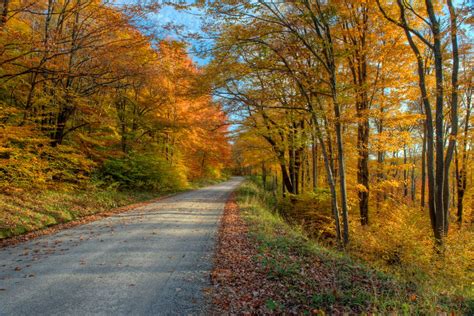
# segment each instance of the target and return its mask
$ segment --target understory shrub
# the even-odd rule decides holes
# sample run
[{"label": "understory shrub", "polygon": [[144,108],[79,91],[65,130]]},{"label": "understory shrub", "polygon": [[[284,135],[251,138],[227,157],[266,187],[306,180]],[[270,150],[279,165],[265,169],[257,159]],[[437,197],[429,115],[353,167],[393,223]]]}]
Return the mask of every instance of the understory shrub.
[{"label": "understory shrub", "polygon": [[334,222],[331,210],[330,192],[324,189],[320,189],[315,192],[309,192],[299,195],[288,194],[278,200],[278,210],[285,220],[295,225],[300,225],[311,237],[326,240],[330,240],[335,237],[334,230]]},{"label": "understory shrub", "polygon": [[187,187],[188,184],[186,179],[184,167],[177,164],[172,164],[159,156],[152,153],[131,153],[130,155],[119,158],[112,158],[105,161],[98,175],[101,181],[109,182],[113,182],[120,188],[160,191],[162,192],[179,190]]},{"label": "understory shrub", "polygon": [[52,147],[48,138],[35,136],[33,128],[26,126],[16,127],[2,128],[0,138],[0,187],[6,189],[13,188],[44,189],[50,187],[56,187],[60,186],[64,188],[77,186],[84,180],[88,179],[96,163],[89,159],[77,149],[71,146],[65,145],[60,145]]},{"label": "understory shrub", "polygon": [[[388,199],[377,207],[373,206],[370,226],[361,226],[358,220],[357,208],[350,213],[350,241],[345,249],[345,253],[359,262],[363,262],[382,272],[395,276],[422,294],[422,298],[413,297],[413,303],[425,305],[430,308],[438,306],[450,311],[462,310],[473,316],[474,308],[473,266],[474,248],[474,231],[470,222],[465,221],[463,225],[455,224],[455,217],[451,217],[450,229],[441,253],[435,249],[427,210],[420,210],[418,205],[401,203]],[[297,196],[288,194],[282,198],[278,198],[278,205],[266,204],[270,209],[276,209],[285,221],[302,229],[305,236],[315,239],[325,247],[334,243],[334,222],[332,218],[329,192],[322,191],[315,193],[307,193]],[[242,194],[258,196],[260,200],[265,201],[270,192],[264,192],[259,180],[252,183],[241,189]],[[470,220],[470,211],[464,216]]]}]

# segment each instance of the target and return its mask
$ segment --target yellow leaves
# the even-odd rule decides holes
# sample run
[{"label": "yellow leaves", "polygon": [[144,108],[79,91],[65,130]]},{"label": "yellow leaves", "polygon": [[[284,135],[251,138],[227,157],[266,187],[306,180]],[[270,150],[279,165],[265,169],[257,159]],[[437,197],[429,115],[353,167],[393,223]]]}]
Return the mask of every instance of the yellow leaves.
[{"label": "yellow leaves", "polygon": [[20,143],[28,139],[29,142],[42,143],[46,142],[48,140],[44,137],[38,136],[35,131],[35,127],[30,125],[18,126],[4,125],[6,126],[0,127],[0,144],[5,147],[9,142]]},{"label": "yellow leaves", "polygon": [[[147,142],[155,143],[158,138],[165,157],[173,164],[181,166],[179,172],[182,177],[192,179],[206,176],[214,178],[222,176],[222,169],[227,166],[230,155],[230,146],[227,140],[225,122],[226,118],[220,106],[216,105],[212,100],[201,73],[188,56],[182,43],[166,40],[159,43],[159,50],[151,52],[157,58],[150,60],[141,67],[139,75],[135,78],[129,80],[131,88],[121,89],[120,95],[111,102],[117,103],[116,113],[121,124],[110,128],[119,138],[126,137],[131,147],[137,150],[150,150],[150,146],[146,146]],[[132,143],[133,138],[139,138],[140,142]],[[124,59],[123,66],[128,68],[128,63]]]},{"label": "yellow leaves", "polygon": [[368,192],[368,188],[365,186],[361,184],[356,184],[356,190],[360,192]]},{"label": "yellow leaves", "polygon": [[0,134],[0,182],[0,187],[11,186],[24,187],[32,189],[37,188],[44,188],[48,186],[61,186],[63,182],[70,182],[74,183],[86,178],[92,170],[95,164],[74,148],[67,146],[58,146],[54,148],[49,145],[49,139],[38,135],[38,131],[33,126],[8,126],[0,129],[4,132]]},{"label": "yellow leaves", "polygon": [[402,181],[393,179],[389,180],[385,180],[381,181],[377,184],[377,189],[383,191],[383,192],[387,192],[394,188],[398,188],[402,186],[403,185]]},{"label": "yellow leaves", "polygon": [[[424,296],[442,292],[449,293],[461,293],[470,286],[473,274],[468,266],[472,265],[473,232],[468,229],[464,230],[452,229],[445,241],[446,245],[443,258],[438,258],[433,248],[433,243],[427,210],[420,210],[418,204],[402,203],[393,199],[387,199],[378,204],[378,208],[373,210],[378,216],[373,216],[370,226],[362,227],[355,223],[353,227],[352,241],[350,246],[352,254],[375,265],[383,270],[396,273],[408,280],[415,282],[423,291],[419,293]],[[414,302],[421,298],[412,294],[407,298]]]}]

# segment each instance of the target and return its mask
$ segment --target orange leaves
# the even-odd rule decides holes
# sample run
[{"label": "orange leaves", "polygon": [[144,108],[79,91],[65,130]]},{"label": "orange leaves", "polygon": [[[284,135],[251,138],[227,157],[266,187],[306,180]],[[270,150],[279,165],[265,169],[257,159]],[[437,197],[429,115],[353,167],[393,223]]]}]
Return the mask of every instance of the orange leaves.
[{"label": "orange leaves", "polygon": [[[120,88],[121,96],[116,99],[118,118],[122,127],[117,130],[123,141],[127,143],[125,147],[136,150],[150,150],[149,142],[152,142],[171,164],[176,164],[180,166],[184,177],[192,179],[210,176],[214,178],[220,176],[223,168],[227,166],[230,154],[230,146],[227,140],[226,118],[219,105],[213,102],[199,69],[195,66],[187,54],[183,44],[175,41],[166,40],[160,42],[156,51],[151,50],[143,56],[144,62],[140,72],[136,77],[126,80],[134,88]],[[140,141],[133,143],[134,138]],[[154,56],[148,60],[146,56]]]},{"label": "orange leaves", "polygon": [[[178,178],[184,179],[204,176],[209,169],[213,175],[219,176],[228,162],[229,146],[226,136],[225,118],[219,106],[214,103],[198,69],[187,54],[185,44],[170,40],[152,43],[132,22],[138,11],[122,11],[99,0],[43,1],[32,3],[11,1],[6,24],[0,27],[0,110],[0,146],[1,166],[8,165],[7,177],[35,179],[42,184],[52,181],[79,182],[102,167],[105,160],[126,157],[134,152],[162,159],[180,173]],[[37,159],[37,168],[28,164]],[[57,171],[39,172],[56,168]],[[4,146],[8,142],[16,144]]]}]

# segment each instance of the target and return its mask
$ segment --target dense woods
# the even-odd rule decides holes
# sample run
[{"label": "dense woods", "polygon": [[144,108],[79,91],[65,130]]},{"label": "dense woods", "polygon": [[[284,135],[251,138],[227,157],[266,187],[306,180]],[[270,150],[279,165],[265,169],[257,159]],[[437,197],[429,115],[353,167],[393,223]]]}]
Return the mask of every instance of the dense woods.
[{"label": "dense woods", "polygon": [[202,72],[193,65],[181,43],[168,40],[157,41],[146,37],[133,27],[131,19],[136,18],[132,13],[120,11],[99,1],[81,1],[56,1],[4,2],[1,35],[1,54],[2,156],[2,184],[24,182],[33,185],[57,181],[78,181],[83,176],[89,176],[93,169],[101,167],[105,175],[123,184],[127,184],[126,174],[120,174],[120,168],[129,168],[127,160],[142,159],[164,170],[172,168],[176,174],[170,175],[169,181],[185,181],[207,176],[218,176],[226,162],[225,158],[229,150],[225,137],[225,117],[218,104],[213,103],[208,91],[202,91],[198,85]]},{"label": "dense woods", "polygon": [[[213,101],[209,90],[204,90],[200,84],[203,73],[187,56],[185,43],[143,35],[134,25],[147,11],[133,7],[114,8],[113,4],[94,0],[52,1],[3,1],[0,30],[0,187],[6,201],[10,194],[33,192],[37,190],[76,190],[92,185],[96,187],[166,192],[186,188],[189,182],[221,178],[229,162],[230,148],[227,139],[226,117],[219,104]],[[2,211],[2,228],[8,228],[18,215],[16,208],[5,205]]]},{"label": "dense woods", "polygon": [[215,79],[214,88],[229,110],[236,114],[242,131],[234,145],[235,160],[247,174],[259,175],[264,186],[279,196],[278,210],[283,216],[303,227],[312,235],[327,242],[344,246],[355,255],[407,274],[419,271],[439,273],[464,285],[453,285],[461,288],[468,285],[466,258],[472,257],[472,191],[471,187],[472,145],[471,117],[472,81],[472,7],[465,3],[448,1],[315,1],[282,2],[219,1],[208,9],[216,21],[208,27],[217,39],[208,71]]}]

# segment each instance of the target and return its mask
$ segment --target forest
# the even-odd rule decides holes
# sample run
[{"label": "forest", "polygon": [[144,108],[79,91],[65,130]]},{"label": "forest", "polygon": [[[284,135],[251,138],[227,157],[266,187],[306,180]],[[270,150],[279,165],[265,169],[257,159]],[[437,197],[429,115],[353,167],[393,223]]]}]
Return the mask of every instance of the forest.
[{"label": "forest", "polygon": [[[198,10],[202,20],[200,33],[186,32],[181,25],[168,26],[177,36],[161,36],[145,21],[149,15],[160,11],[166,2],[118,3],[102,0],[2,0],[0,27],[0,238],[7,238],[129,204],[227,179],[232,175],[247,176],[245,187],[253,186],[267,208],[309,239],[418,287],[425,297],[410,297],[411,302],[435,306],[443,300],[446,311],[473,311],[474,208],[472,127],[473,65],[473,5],[467,0],[333,0],[261,1],[230,0],[166,3],[177,11]],[[198,56],[206,63],[199,65],[192,59]]]},{"label": "forest", "polygon": [[472,297],[473,220],[472,157],[472,94],[473,90],[472,5],[458,1],[390,1],[374,0],[308,1],[304,0],[285,3],[266,1],[219,1],[208,8],[215,21],[209,27],[217,38],[208,72],[214,79],[215,93],[238,122],[241,131],[233,145],[234,162],[247,174],[253,175],[266,190],[273,192],[275,201],[271,205],[284,219],[302,228],[308,235],[324,244],[340,247],[354,256],[418,283],[427,282],[426,291],[464,294]]},{"label": "forest", "polygon": [[14,1],[4,0],[0,30],[0,132],[0,236],[4,237],[58,223],[93,212],[95,208],[115,206],[150,196],[123,193],[117,196],[117,189],[141,192],[166,192],[186,189],[192,182],[221,179],[230,160],[230,146],[227,140],[226,116],[219,103],[214,102],[208,90],[200,84],[204,75],[187,54],[185,44],[171,39],[147,36],[134,25],[143,14],[136,6],[118,9],[111,4],[96,0],[76,1]]}]

